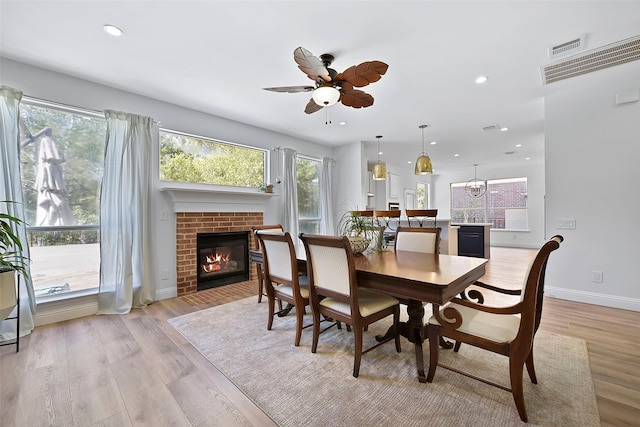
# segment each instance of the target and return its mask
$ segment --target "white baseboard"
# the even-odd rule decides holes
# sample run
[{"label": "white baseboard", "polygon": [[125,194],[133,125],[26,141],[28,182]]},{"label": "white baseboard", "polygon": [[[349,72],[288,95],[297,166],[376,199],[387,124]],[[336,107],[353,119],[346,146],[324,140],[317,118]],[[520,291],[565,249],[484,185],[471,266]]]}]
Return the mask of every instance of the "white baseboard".
[{"label": "white baseboard", "polygon": [[640,312],[640,299],[629,298],[583,291],[547,286],[545,288],[545,296],[555,298],[603,306]]},{"label": "white baseboard", "polygon": [[158,301],[163,299],[167,299],[172,298],[177,296],[177,287],[172,287],[174,288],[168,288],[157,290],[156,289],[155,300]]},{"label": "white baseboard", "polygon": [[80,297],[38,304],[34,321],[36,326],[40,326],[44,325],[96,314],[98,310],[97,294]]},{"label": "white baseboard", "polygon": [[494,247],[514,248],[533,249],[540,249],[540,248],[544,243],[544,242],[538,245],[534,244],[520,243],[501,243],[491,242],[491,246]]},{"label": "white baseboard", "polygon": [[[97,294],[93,294],[74,298],[47,302],[38,304],[35,319],[34,318],[35,326],[39,326],[97,314],[98,310]],[[177,288],[170,288],[158,290],[155,295],[156,301],[164,299],[172,298],[177,296]]]}]

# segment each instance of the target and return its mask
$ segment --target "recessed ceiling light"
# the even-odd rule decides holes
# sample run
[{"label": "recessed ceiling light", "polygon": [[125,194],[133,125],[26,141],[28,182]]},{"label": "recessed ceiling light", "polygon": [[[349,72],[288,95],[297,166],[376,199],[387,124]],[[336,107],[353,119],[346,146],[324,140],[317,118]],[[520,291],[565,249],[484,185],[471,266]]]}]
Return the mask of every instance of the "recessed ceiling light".
[{"label": "recessed ceiling light", "polygon": [[488,80],[488,77],[484,76],[480,76],[476,78],[475,83],[479,84],[483,84],[484,83]]},{"label": "recessed ceiling light", "polygon": [[516,146],[514,147],[518,148],[522,147],[522,144],[516,144]]},{"label": "recessed ceiling light", "polygon": [[384,152],[380,151],[379,150],[378,155],[383,155],[383,153]]},{"label": "recessed ceiling light", "polygon": [[123,31],[117,27],[113,25],[109,24],[105,24],[103,27],[104,31],[113,36],[121,36],[123,33]]},{"label": "recessed ceiling light", "polygon": [[410,160],[406,162],[409,164],[410,164],[413,162]]},{"label": "recessed ceiling light", "polygon": [[453,155],[455,156],[453,157],[457,157],[461,156],[457,153]]},{"label": "recessed ceiling light", "polygon": [[431,143],[430,141],[430,145],[435,145],[438,143],[436,141],[432,141]]},{"label": "recessed ceiling light", "polygon": [[529,157],[525,157],[525,160],[529,160],[532,158]]},{"label": "recessed ceiling light", "polygon": [[347,124],[347,123],[346,121],[342,121],[338,123],[340,124],[338,125],[343,126]]},{"label": "recessed ceiling light", "polygon": [[504,132],[509,130],[509,128],[507,127],[502,127],[501,126],[500,131]]}]

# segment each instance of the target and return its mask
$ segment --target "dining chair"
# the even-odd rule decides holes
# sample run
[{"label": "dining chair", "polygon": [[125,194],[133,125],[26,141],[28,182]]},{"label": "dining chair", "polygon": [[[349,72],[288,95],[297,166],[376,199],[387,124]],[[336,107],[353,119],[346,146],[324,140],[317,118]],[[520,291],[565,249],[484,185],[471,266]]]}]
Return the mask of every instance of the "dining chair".
[{"label": "dining chair", "polygon": [[358,287],[354,258],[348,239],[344,236],[328,236],[300,234],[306,253],[311,306],[313,317],[313,332],[312,353],[316,353],[320,332],[320,315],[343,322],[352,327],[354,335],[354,361],[353,376],[358,378],[362,355],[391,340],[391,336],[363,351],[363,337],[365,327],[388,316],[393,315],[394,332],[393,337],[397,352],[402,352],[399,336],[399,301],[393,297]]},{"label": "dining chair", "polygon": [[[391,210],[374,210],[374,216],[378,225],[383,226],[387,229],[394,231],[400,224],[401,211],[398,209]],[[393,245],[393,240],[396,235],[390,234],[385,234],[385,246]]]},{"label": "dining chair", "polygon": [[[521,420],[528,422],[523,391],[523,371],[525,364],[532,383],[537,384],[533,356],[533,346],[535,335],[540,323],[542,310],[546,267],[551,252],[559,248],[564,237],[556,235],[543,245],[531,262],[521,290],[509,290],[479,282],[473,283],[482,288],[511,295],[520,295],[519,302],[508,307],[490,307],[462,298],[455,298],[449,303],[441,307],[434,304],[434,315],[429,319],[427,328],[429,340],[430,360],[427,381],[432,383],[437,366],[439,366],[511,392]],[[439,337],[446,337],[509,357],[510,388],[504,386],[438,363],[439,353]]]},{"label": "dining chair", "polygon": [[407,209],[405,211],[410,227],[412,226],[412,222],[416,222],[420,228],[421,227],[431,224],[432,227],[436,227],[436,221],[438,209]]},{"label": "dining chair", "polygon": [[[274,224],[272,225],[260,225],[251,227],[254,238],[254,246],[256,251],[261,253],[261,248],[259,240],[256,234],[257,231],[278,232],[283,232],[283,227],[279,224]],[[258,282],[258,303],[262,302],[262,298],[265,294],[264,287],[264,277],[262,264],[259,259],[252,258],[256,265],[256,270]]]},{"label": "dining chair", "polygon": [[266,290],[269,308],[269,315],[267,329],[271,331],[274,317],[280,313],[275,311],[275,300],[284,301],[294,306],[296,314],[296,327],[295,346],[299,346],[303,327],[303,317],[305,313],[305,307],[309,305],[309,286],[307,276],[299,276],[297,258],[291,235],[287,232],[277,232],[257,231],[256,235],[259,240],[263,256],[263,263],[264,285]]},{"label": "dining chair", "polygon": [[433,228],[403,227],[401,226],[397,228],[395,238],[395,250],[400,250],[425,253],[433,253],[438,254],[439,252],[441,228]]}]

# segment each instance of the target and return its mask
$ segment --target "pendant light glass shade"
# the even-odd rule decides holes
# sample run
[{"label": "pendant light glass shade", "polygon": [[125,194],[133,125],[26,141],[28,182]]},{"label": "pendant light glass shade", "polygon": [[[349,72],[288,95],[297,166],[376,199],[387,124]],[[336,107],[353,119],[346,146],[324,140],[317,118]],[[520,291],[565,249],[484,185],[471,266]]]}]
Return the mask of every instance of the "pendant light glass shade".
[{"label": "pendant light glass shade", "polygon": [[423,150],[421,155],[417,159],[415,163],[415,169],[414,171],[415,175],[425,175],[433,173],[433,169],[430,157],[426,154],[424,138],[424,129],[429,125],[420,125],[419,127],[422,131],[422,142]]},{"label": "pendant light glass shade", "polygon": [[312,94],[312,98],[316,104],[323,107],[327,106],[331,106],[335,104],[339,100],[340,96],[340,92],[336,88],[329,86],[321,86],[314,90]]},{"label": "pendant light glass shade", "polygon": [[386,165],[380,161],[380,138],[383,137],[379,135],[375,137],[378,139],[378,159],[377,163],[373,166],[372,172],[373,180],[379,181],[380,180],[386,180],[386,176],[387,174],[386,169]]}]

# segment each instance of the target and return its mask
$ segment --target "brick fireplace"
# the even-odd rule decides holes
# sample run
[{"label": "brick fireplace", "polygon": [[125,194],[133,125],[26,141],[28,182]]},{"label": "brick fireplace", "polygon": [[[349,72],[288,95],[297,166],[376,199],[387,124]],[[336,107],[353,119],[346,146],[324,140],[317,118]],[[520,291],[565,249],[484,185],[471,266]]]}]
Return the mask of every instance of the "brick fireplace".
[{"label": "brick fireplace", "polygon": [[[176,212],[176,262],[177,284],[177,295],[180,296],[195,293],[197,289],[197,233],[209,233],[239,231],[251,231],[251,226],[263,225],[263,212]],[[250,268],[250,280],[255,279],[255,268]],[[249,240],[250,249],[254,249],[254,240],[251,236]]]}]

